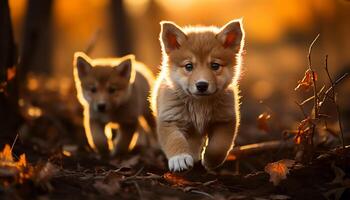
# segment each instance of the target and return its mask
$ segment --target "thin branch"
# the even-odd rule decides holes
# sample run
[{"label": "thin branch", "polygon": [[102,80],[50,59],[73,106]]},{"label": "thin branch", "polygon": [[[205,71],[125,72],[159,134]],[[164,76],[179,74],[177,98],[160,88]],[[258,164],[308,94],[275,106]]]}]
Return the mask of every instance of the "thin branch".
[{"label": "thin branch", "polygon": [[[313,69],[312,68],[312,64],[311,55],[312,49],[314,45],[318,38],[319,38],[320,34],[318,34],[311,44],[309,48],[308,56],[309,66],[308,65],[310,72],[311,70],[312,76],[313,87],[314,97],[314,119],[318,118],[318,100],[319,100],[317,92],[316,79],[315,73]],[[316,126],[314,124],[310,125],[312,126],[311,138],[310,142],[311,144],[311,148],[313,148],[313,139],[315,131]]]},{"label": "thin branch", "polygon": [[[301,106],[305,104],[314,99],[314,96],[312,96],[302,102],[300,104]],[[320,96],[325,88],[325,85],[319,90],[318,95],[319,96]]]},{"label": "thin branch", "polygon": [[340,130],[341,136],[341,141],[343,149],[345,148],[344,139],[343,126],[342,128],[341,118],[340,109],[338,104],[337,101],[335,89],[335,84],[332,79],[329,72],[328,65],[328,55],[326,55],[325,58],[325,70],[328,77],[329,81],[331,84],[332,98],[334,103],[336,107],[336,110],[338,118],[338,122]]},{"label": "thin branch", "polygon": [[[322,100],[321,102],[320,100],[319,106],[321,107],[325,101],[326,98],[329,97],[329,93],[332,91],[333,87],[331,85],[326,91],[324,94],[324,96]],[[346,78],[349,74],[350,73],[346,73],[344,74],[338,79],[334,82],[334,88]]]},{"label": "thin branch", "polygon": [[92,51],[93,49],[96,45],[98,39],[101,33],[101,29],[97,29],[94,33],[90,39],[88,44],[85,50],[85,52],[88,56]]},{"label": "thin branch", "polygon": [[306,117],[307,119],[307,116],[305,112],[303,106],[302,108],[303,103],[299,104],[296,100],[295,103],[296,105],[297,103],[297,105],[300,109],[305,119]]},{"label": "thin branch", "polygon": [[205,196],[211,199],[215,199],[215,197],[208,193],[202,191],[196,190],[192,190],[189,192],[193,193],[200,194]]},{"label": "thin branch", "polygon": [[19,135],[18,133],[17,133],[15,138],[11,146],[11,153],[13,149],[16,142],[17,142]]},{"label": "thin branch", "polygon": [[133,181],[133,183],[135,186],[138,192],[140,200],[141,199],[142,200],[143,198],[142,192],[140,187],[136,181]]},{"label": "thin branch", "polygon": [[293,141],[287,140],[289,141],[285,141],[275,140],[276,141],[271,141],[246,145],[235,147],[230,151],[230,154],[234,155],[236,157],[240,157],[248,155],[256,154],[256,153],[264,151],[277,149],[284,148],[292,148],[294,145]]}]

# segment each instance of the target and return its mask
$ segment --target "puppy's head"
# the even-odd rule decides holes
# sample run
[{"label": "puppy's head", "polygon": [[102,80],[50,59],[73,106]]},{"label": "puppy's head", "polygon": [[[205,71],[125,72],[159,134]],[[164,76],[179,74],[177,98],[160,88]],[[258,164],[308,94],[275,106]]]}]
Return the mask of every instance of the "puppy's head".
[{"label": "puppy's head", "polygon": [[132,57],[124,59],[117,64],[106,60],[105,62],[96,62],[80,51],[74,54],[75,75],[74,73],[78,93],[78,97],[81,102],[86,102],[93,111],[102,113],[107,112],[111,109],[121,104],[129,95],[129,88],[132,75]]},{"label": "puppy's head", "polygon": [[160,38],[163,56],[163,66],[167,67],[167,78],[175,85],[180,88],[188,94],[195,97],[211,96],[227,88],[232,82],[236,82],[240,72],[240,56],[243,46],[244,36],[244,32],[241,24],[241,20],[232,20],[221,28],[213,27],[189,27],[181,28],[172,22],[165,21],[161,22],[161,29]]}]

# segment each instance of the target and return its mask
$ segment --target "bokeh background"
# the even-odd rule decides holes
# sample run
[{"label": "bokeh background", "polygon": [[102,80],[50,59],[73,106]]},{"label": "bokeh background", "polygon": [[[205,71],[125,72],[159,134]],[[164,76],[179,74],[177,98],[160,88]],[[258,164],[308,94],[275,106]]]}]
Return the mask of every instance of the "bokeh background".
[{"label": "bokeh background", "polygon": [[[287,1],[273,0],[268,1],[260,0],[197,0],[70,0],[9,0],[15,38],[19,53],[28,73],[28,89],[34,94],[40,87],[51,91],[47,98],[57,91],[62,98],[54,103],[55,106],[66,106],[74,109],[77,104],[72,80],[72,61],[74,51],[85,50],[98,31],[98,37],[90,54],[91,57],[103,57],[122,56],[129,53],[135,54],[137,59],[147,64],[154,73],[158,72],[161,56],[158,38],[161,20],[171,20],[181,26],[190,25],[212,25],[221,26],[233,19],[242,18],[246,35],[243,72],[241,80],[242,100],[242,122],[240,144],[244,144],[281,137],[283,130],[296,128],[303,116],[295,102],[300,102],[312,94],[312,92],[294,91],[298,81],[302,78],[307,67],[307,52],[311,42],[319,32],[321,38],[316,42],[312,55],[313,65],[318,74],[318,86],[329,85],[324,69],[324,56],[328,54],[330,72],[334,79],[350,71],[350,0],[291,0]],[[349,134],[350,110],[350,81],[346,80],[338,88],[338,100],[346,134]],[[257,117],[264,112],[270,114],[272,118],[268,121],[269,131],[260,130],[257,126]],[[329,104],[326,108],[335,124],[329,124],[334,130],[338,129],[333,105]],[[29,115],[36,116],[46,111],[38,102],[36,107],[28,110]],[[310,106],[306,106],[304,110],[310,110]]]}]

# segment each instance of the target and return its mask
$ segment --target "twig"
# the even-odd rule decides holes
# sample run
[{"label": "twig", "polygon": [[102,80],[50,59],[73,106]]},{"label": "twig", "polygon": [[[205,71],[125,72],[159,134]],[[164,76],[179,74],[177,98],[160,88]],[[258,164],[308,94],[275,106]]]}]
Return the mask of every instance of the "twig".
[{"label": "twig", "polygon": [[[314,99],[314,96],[312,96],[302,102],[300,104],[301,106],[305,104]],[[325,88],[325,85],[319,90],[318,95],[319,96],[320,96]]]},{"label": "twig", "polygon": [[89,55],[95,46],[98,39],[101,33],[101,29],[97,29],[94,33],[89,41],[89,42],[85,50],[85,52],[88,56]]},{"label": "twig", "polygon": [[307,116],[305,112],[303,106],[302,108],[303,103],[300,103],[300,104],[296,101],[295,100],[295,104],[297,104],[301,111],[304,117],[304,119],[308,117]]},{"label": "twig", "polygon": [[143,167],[140,169],[133,175],[125,178],[123,181],[127,181],[136,177],[143,171],[144,167]]},{"label": "twig", "polygon": [[292,148],[294,144],[293,143],[292,141],[286,141],[274,140],[276,141],[271,141],[259,143],[251,144],[242,146],[234,147],[229,153],[237,157],[240,157],[248,155],[255,154],[258,152],[260,152],[274,149],[278,149],[282,147],[288,148]]},{"label": "twig", "polygon": [[18,133],[17,133],[15,138],[11,146],[11,153],[13,149],[16,142],[17,142],[19,135]]},{"label": "twig", "polygon": [[[312,68],[312,64],[311,55],[312,49],[314,45],[318,38],[319,38],[320,34],[318,34],[311,44],[310,43],[308,54],[308,61],[309,66],[308,67],[312,74],[313,89],[314,97],[314,119],[317,119],[318,117],[318,100],[319,100],[317,92],[316,79],[314,70]],[[310,142],[311,146],[311,151],[313,147],[314,146],[313,141],[314,136],[316,127],[315,124],[312,124],[311,127],[312,131],[311,134],[311,138]]]},{"label": "twig", "polygon": [[141,200],[143,199],[142,192],[140,187],[136,181],[133,181],[133,183],[135,186],[138,192],[139,196]]},{"label": "twig", "polygon": [[331,84],[332,98],[334,103],[336,107],[336,110],[338,118],[338,122],[340,130],[341,136],[341,141],[343,149],[345,148],[344,140],[344,136],[343,129],[341,121],[341,116],[339,106],[337,102],[336,94],[335,89],[335,84],[332,79],[329,72],[328,67],[328,55],[326,55],[325,58],[325,70],[329,80]]},{"label": "twig", "polygon": [[[326,98],[329,97],[329,94],[332,90],[332,86],[330,86],[325,92],[323,96],[323,98],[319,103],[319,108],[321,108]],[[344,80],[344,79],[350,74],[346,73],[344,74],[338,79],[334,82],[334,87],[336,86]],[[313,99],[314,99],[314,96],[311,96],[311,97],[305,100],[301,103],[299,104],[303,105]]]},{"label": "twig", "polygon": [[211,199],[215,199],[215,197],[208,193],[202,191],[196,190],[192,190],[189,192],[193,193],[200,194],[205,196]]}]

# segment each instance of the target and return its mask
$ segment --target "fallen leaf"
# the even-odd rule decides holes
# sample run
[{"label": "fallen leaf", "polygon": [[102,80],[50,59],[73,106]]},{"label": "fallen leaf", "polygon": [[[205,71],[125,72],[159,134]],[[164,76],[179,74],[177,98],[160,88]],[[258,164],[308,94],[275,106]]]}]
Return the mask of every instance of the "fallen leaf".
[{"label": "fallen leaf", "polygon": [[16,67],[10,67],[12,68],[8,68],[7,71],[7,81],[9,81],[13,79],[16,75]]},{"label": "fallen leaf", "polygon": [[[3,150],[4,151],[0,151],[0,176],[9,178],[15,183],[23,183],[23,182],[31,177],[33,173],[33,169],[32,166],[28,165],[26,159],[25,154],[20,155],[18,161],[15,160],[12,155],[12,150],[9,144],[6,144]],[[2,182],[0,184],[4,185],[8,183]]]},{"label": "fallen leaf", "polygon": [[294,89],[295,91],[299,89],[304,89],[302,90],[308,91],[313,85],[313,76],[315,79],[314,81],[317,81],[318,77],[317,79],[317,73],[315,72],[313,72],[309,69],[305,71],[305,74],[302,80],[299,80],[298,83],[297,87]]},{"label": "fallen leaf", "polygon": [[276,187],[280,182],[281,180],[286,179],[286,177],[289,172],[289,168],[291,168],[295,163],[295,161],[293,160],[284,159],[276,162],[267,164],[265,167],[265,172],[269,174],[270,176],[270,182],[272,182]]},{"label": "fallen leaf", "polygon": [[178,175],[170,172],[168,172],[163,175],[163,176],[165,180],[174,186],[183,186],[194,185],[194,183],[192,182],[187,180],[181,176]]}]

